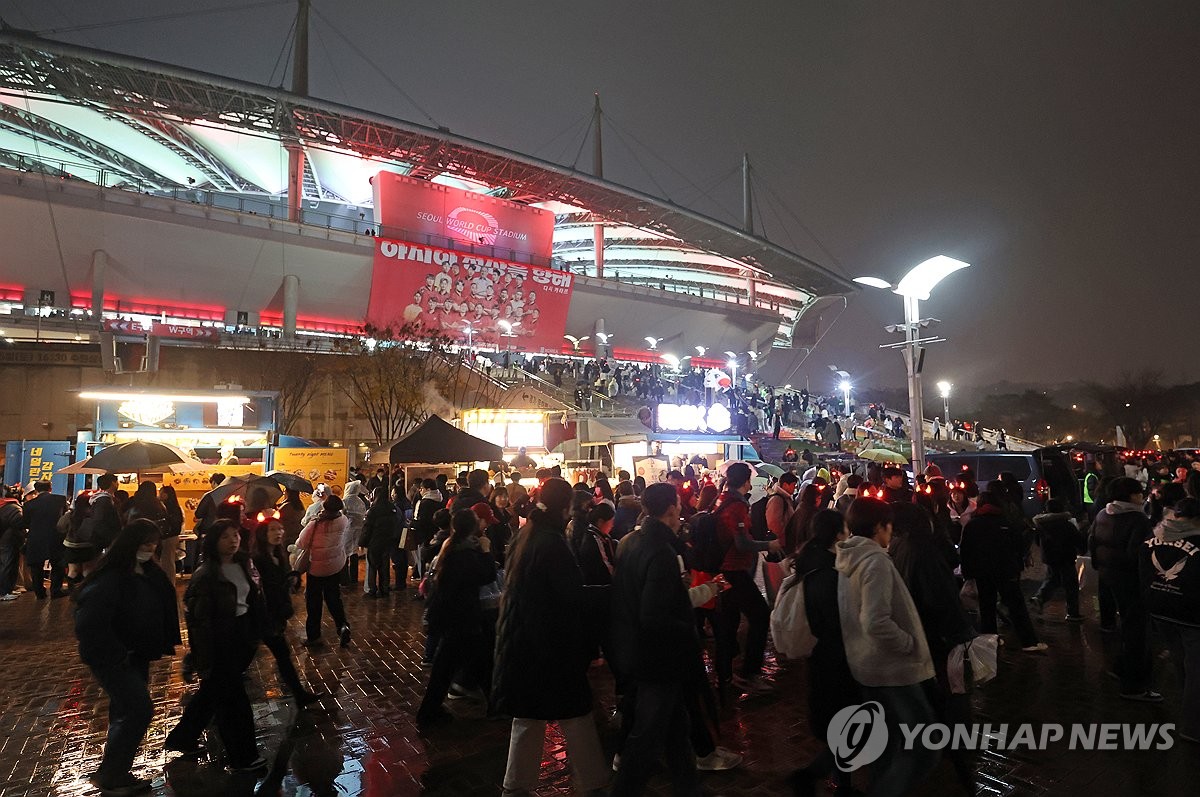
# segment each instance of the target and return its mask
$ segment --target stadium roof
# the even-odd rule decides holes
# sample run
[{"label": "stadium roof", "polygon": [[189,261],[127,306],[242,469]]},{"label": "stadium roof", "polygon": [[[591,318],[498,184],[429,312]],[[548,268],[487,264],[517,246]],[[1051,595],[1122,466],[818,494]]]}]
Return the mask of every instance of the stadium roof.
[{"label": "stadium roof", "polygon": [[[856,287],[847,279],[812,261],[738,228],[636,190],[562,166],[434,128],[277,89],[161,63],[62,43],[11,29],[0,31],[0,166],[29,167],[31,157],[41,170],[60,170],[88,180],[73,164],[84,164],[89,174],[155,191],[193,188],[277,196],[286,192],[287,146],[302,146],[306,152],[305,198],[357,207],[371,205],[368,177],[384,168],[421,178],[477,187],[515,201],[541,205],[579,220],[597,218],[639,235],[622,235],[606,230],[606,240],[656,238],[655,250],[671,249],[670,239],[725,262],[725,267],[680,252],[675,269],[695,258],[699,267],[732,275],[741,270],[815,297],[852,292]],[[557,248],[572,247],[562,237]]]}]

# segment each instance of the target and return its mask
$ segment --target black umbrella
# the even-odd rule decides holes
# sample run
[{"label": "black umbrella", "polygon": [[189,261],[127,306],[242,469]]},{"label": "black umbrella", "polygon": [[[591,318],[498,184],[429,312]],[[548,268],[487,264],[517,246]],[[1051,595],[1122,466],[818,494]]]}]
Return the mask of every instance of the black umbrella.
[{"label": "black umbrella", "polygon": [[286,490],[295,490],[301,493],[312,494],[314,487],[311,482],[295,474],[284,471],[274,470],[267,473],[266,477],[272,479]]}]

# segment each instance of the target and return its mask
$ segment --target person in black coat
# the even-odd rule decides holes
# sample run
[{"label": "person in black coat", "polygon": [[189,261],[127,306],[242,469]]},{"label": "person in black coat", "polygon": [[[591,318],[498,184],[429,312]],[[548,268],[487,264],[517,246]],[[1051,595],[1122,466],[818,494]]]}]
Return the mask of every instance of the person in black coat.
[{"label": "person in black coat", "polygon": [[401,523],[385,487],[379,487],[372,493],[372,504],[366,515],[357,545],[366,552],[367,568],[364,590],[366,598],[387,598],[390,593],[390,575],[392,555],[400,539]]},{"label": "person in black coat", "polygon": [[133,777],[130,770],[154,712],[148,686],[149,662],[171,654],[181,641],[176,596],[167,578],[152,560],[160,538],[159,528],[149,520],[137,520],[127,526],[116,537],[76,595],[75,629],[80,655],[109,697],[109,726],[103,757],[92,781],[103,794],[127,794],[150,789],[151,781]]},{"label": "person in black coat", "polygon": [[51,493],[51,483],[47,481],[35,482],[35,497],[25,503],[23,509],[25,522],[28,532],[25,557],[33,590],[38,599],[46,599],[45,578],[45,564],[50,562],[50,596],[54,598],[63,596],[65,555],[62,536],[57,525],[67,509],[66,497]]},{"label": "person in black coat", "polygon": [[987,635],[996,633],[996,597],[1004,602],[1023,649],[1027,652],[1038,652],[1046,649],[1046,644],[1039,642],[1021,592],[1019,580],[1023,565],[1023,541],[1020,530],[1013,529],[1006,519],[1003,499],[987,490],[979,495],[975,514],[963,530],[960,544],[961,566],[964,578],[976,580],[980,609],[980,630]]},{"label": "person in black coat", "polygon": [[1050,499],[1047,503],[1045,512],[1034,517],[1034,527],[1041,546],[1042,560],[1046,568],[1046,577],[1031,601],[1039,610],[1059,586],[1063,588],[1067,610],[1066,619],[1075,622],[1082,622],[1083,618],[1080,613],[1078,578],[1076,568],[1076,558],[1086,549],[1086,541],[1073,516],[1058,499]]},{"label": "person in black coat", "polygon": [[[843,515],[833,510],[822,510],[812,519],[810,536],[793,558],[793,571],[801,575],[808,623],[817,641],[809,661],[809,727],[814,736],[824,742],[832,717],[844,707],[860,702],[860,690],[850,671],[843,642],[837,595],[839,575],[834,568],[836,543],[845,538]],[[796,794],[814,794],[816,782],[832,773],[838,791],[851,789],[850,775],[836,768],[832,751],[827,744],[815,760],[791,776],[790,782]]]},{"label": "person in black coat", "polygon": [[452,532],[437,558],[434,577],[436,582],[425,614],[431,631],[438,640],[427,688],[416,718],[419,728],[450,716],[442,705],[456,673],[461,669],[467,670],[472,682],[488,686],[484,681],[489,651],[483,632],[483,613],[480,602],[480,588],[496,580],[496,567],[487,537],[482,535],[479,517],[470,508],[456,511],[452,518]]},{"label": "person in black coat", "polygon": [[214,523],[202,540],[203,563],[193,575],[184,598],[190,650],[190,668],[200,676],[200,687],[186,707],[178,723],[167,736],[164,749],[196,756],[205,752],[198,739],[214,718],[228,758],[228,768],[235,773],[259,772],[266,767],[266,761],[258,755],[252,707],[244,686],[244,675],[255,655],[262,628],[267,625],[266,612],[262,594],[251,571],[250,557],[241,551],[241,528],[235,521],[224,519]]},{"label": "person in black coat", "polygon": [[664,754],[676,794],[695,794],[699,789],[695,755],[690,741],[691,725],[688,710],[689,683],[704,678],[703,661],[692,605],[683,581],[675,543],[681,515],[680,497],[673,485],[660,483],[649,486],[642,497],[648,517],[638,529],[622,538],[613,575],[611,644],[614,667],[633,688],[633,722],[621,750],[621,762],[613,789],[614,794],[640,795],[660,754]]},{"label": "person in black coat", "polygon": [[282,546],[286,531],[277,514],[273,511],[269,514],[259,513],[261,519],[252,534],[250,554],[254,567],[258,574],[263,596],[266,622],[262,629],[262,641],[275,658],[281,679],[288,687],[293,697],[302,708],[318,700],[320,696],[306,689],[299,678],[286,637],[287,622],[294,614],[291,592],[299,586],[299,574],[291,571],[288,554]]},{"label": "person in black coat", "polygon": [[566,741],[570,760],[577,777],[576,790],[586,793],[605,787],[609,770],[604,760],[592,714],[592,696],[587,677],[592,641],[583,630],[584,618],[589,615],[582,575],[564,533],[574,491],[562,478],[550,477],[540,486],[536,506],[508,552],[506,585],[500,608],[492,698],[495,711],[513,716],[507,767],[503,785],[506,792],[530,792],[537,789],[547,721],[556,721]]},{"label": "person in black coat", "polygon": [[25,543],[25,522],[19,497],[19,490],[11,487],[2,487],[3,496],[0,500],[0,600],[14,600],[18,596],[13,592],[20,578],[20,556]]}]

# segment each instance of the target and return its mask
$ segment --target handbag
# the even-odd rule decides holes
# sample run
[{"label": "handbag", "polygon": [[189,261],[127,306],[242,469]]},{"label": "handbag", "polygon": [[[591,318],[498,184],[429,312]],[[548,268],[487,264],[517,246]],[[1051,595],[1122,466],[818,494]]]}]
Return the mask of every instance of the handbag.
[{"label": "handbag", "polygon": [[302,573],[306,573],[309,569],[311,561],[310,552],[306,549],[294,544],[291,547],[290,565],[293,572]]},{"label": "handbag", "polygon": [[960,602],[964,610],[974,613],[979,613],[979,597],[977,584],[974,579],[969,579],[964,582],[959,594]]},{"label": "handbag", "polygon": [[807,617],[803,587],[804,575],[793,573],[784,580],[777,594],[775,604],[770,615],[770,627],[776,650],[780,655],[790,659],[808,658],[812,653],[818,640],[813,633]]}]

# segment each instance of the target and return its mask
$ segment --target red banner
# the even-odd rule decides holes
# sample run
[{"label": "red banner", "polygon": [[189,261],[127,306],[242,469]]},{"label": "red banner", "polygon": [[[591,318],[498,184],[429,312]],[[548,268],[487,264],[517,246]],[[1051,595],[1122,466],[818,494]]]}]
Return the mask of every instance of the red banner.
[{"label": "red banner", "polygon": [[194,340],[204,342],[220,342],[220,331],[213,327],[200,327],[183,325],[165,324],[154,322],[150,330],[145,329],[141,323],[131,320],[109,319],[104,322],[105,330],[121,335],[129,335],[142,336],[149,335],[166,338]]},{"label": "red banner", "polygon": [[548,258],[552,252],[554,216],[551,212],[487,195],[429,182],[384,171],[372,177],[376,221],[382,228],[382,234],[423,233],[466,242]]},{"label": "red banner", "polygon": [[371,290],[366,321],[368,325],[396,330],[407,325],[415,325],[462,341],[530,351],[561,348],[574,277],[568,272],[379,237],[376,242]]}]

